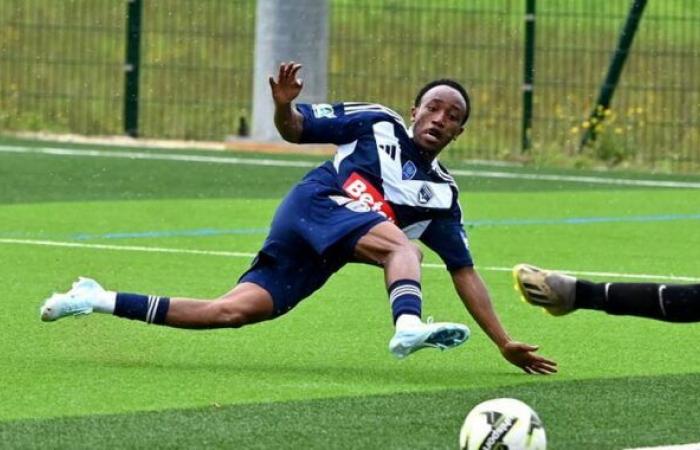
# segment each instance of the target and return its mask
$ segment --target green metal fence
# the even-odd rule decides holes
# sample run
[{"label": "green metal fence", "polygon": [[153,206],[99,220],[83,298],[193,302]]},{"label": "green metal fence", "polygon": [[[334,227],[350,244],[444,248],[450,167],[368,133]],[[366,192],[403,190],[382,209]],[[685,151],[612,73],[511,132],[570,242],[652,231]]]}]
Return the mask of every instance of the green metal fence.
[{"label": "green metal fence", "polygon": [[[700,42],[700,3],[695,0],[649,0],[610,108],[602,125],[587,122],[632,0],[538,0],[537,6],[531,150],[522,154],[523,84],[526,0],[330,0],[329,100],[369,100],[383,103],[407,115],[417,88],[430,79],[447,76],[463,81],[472,93],[474,110],[466,133],[451,151],[451,156],[469,159],[518,160],[525,157],[544,163],[641,165],[658,170],[700,171]],[[89,134],[124,134],[124,101],[127,0],[3,0],[0,4],[0,130],[35,130]],[[220,140],[238,131],[240,119],[251,120],[254,53],[255,0],[143,0],[139,88],[139,135],[145,137]],[[594,145],[579,152],[581,136],[589,126],[598,126],[599,136]]]}]

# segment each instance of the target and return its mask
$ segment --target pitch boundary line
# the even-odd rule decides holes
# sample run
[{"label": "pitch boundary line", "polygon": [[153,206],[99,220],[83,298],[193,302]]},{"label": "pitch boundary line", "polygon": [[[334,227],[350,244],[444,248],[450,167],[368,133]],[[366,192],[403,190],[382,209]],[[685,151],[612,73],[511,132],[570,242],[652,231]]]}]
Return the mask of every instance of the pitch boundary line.
[{"label": "pitch boundary line", "polygon": [[[110,150],[79,150],[55,147],[31,147],[0,145],[0,152],[12,153],[41,154],[55,156],[72,156],[117,158],[141,160],[157,160],[227,164],[310,168],[320,164],[316,162],[275,159],[263,159],[201,155],[166,153],[156,153]],[[616,185],[649,187],[700,189],[700,182],[639,179],[611,178],[590,176],[520,173],[493,171],[465,170],[453,170],[449,172],[454,176],[506,179],[518,179],[540,181],[560,181],[590,184]]]},{"label": "pitch boundary line", "polygon": [[[27,245],[87,249],[114,251],[125,251],[155,253],[182,254],[244,258],[254,258],[255,253],[176,248],[122,245],[102,244],[91,244],[79,242],[0,238],[0,244],[17,245]],[[647,280],[653,279],[683,282],[700,283],[700,278],[694,277],[670,275],[618,273],[614,272],[580,271],[561,269],[562,272],[574,275],[614,278],[642,279]],[[512,267],[485,266],[478,269],[493,272],[512,272]],[[444,269],[444,264],[424,263],[421,267],[432,269]]]}]

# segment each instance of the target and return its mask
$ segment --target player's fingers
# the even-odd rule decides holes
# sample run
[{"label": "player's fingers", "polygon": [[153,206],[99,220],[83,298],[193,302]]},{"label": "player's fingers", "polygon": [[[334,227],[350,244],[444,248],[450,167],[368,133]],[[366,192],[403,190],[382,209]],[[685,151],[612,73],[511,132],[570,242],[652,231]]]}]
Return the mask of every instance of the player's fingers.
[{"label": "player's fingers", "polygon": [[278,74],[278,81],[281,81],[284,77],[286,67],[286,63],[285,62],[281,62],[279,67]]},{"label": "player's fingers", "polygon": [[533,357],[533,361],[536,361],[537,363],[541,363],[553,366],[557,366],[558,365],[556,361],[552,360],[549,359],[539,355],[532,355]]},{"label": "player's fingers", "polygon": [[303,67],[302,64],[294,64],[292,68],[291,69],[290,76],[295,77],[296,77],[301,68]]},{"label": "player's fingers", "polygon": [[286,63],[285,72],[285,78],[290,78],[292,77],[291,72],[292,74],[292,68],[294,67],[295,63],[294,61],[289,61],[291,62]]},{"label": "player's fingers", "polygon": [[555,367],[550,365],[544,364],[532,364],[532,369],[538,373],[543,374],[548,374],[557,373],[558,369]]},{"label": "player's fingers", "polygon": [[268,80],[271,87],[272,88],[274,89],[276,87],[277,83],[275,81],[273,76],[269,76],[269,78]]},{"label": "player's fingers", "polygon": [[528,366],[523,366],[522,369],[528,374],[532,375],[533,373],[532,369]]}]

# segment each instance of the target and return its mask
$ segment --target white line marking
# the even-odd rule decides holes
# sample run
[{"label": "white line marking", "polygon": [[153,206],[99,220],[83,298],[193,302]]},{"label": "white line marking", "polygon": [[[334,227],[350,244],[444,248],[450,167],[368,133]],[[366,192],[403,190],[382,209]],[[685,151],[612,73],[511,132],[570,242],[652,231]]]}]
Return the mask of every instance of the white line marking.
[{"label": "white line marking", "polygon": [[315,162],[266,159],[243,158],[233,157],[223,157],[203,155],[178,154],[172,153],[154,153],[108,150],[76,150],[63,148],[45,147],[29,148],[31,147],[4,146],[0,145],[0,152],[25,153],[31,153],[58,156],[70,156],[93,157],[116,158],[142,160],[160,160],[190,162],[217,163],[227,164],[290,167],[314,167],[319,164]]},{"label": "white line marking", "polygon": [[692,444],[677,445],[665,446],[649,447],[631,448],[625,450],[700,450],[700,443],[690,443]]},{"label": "white line marking", "polygon": [[[19,239],[0,238],[0,244],[19,245],[29,245],[59,247],[116,251],[125,251],[155,253],[187,254],[196,255],[244,258],[252,258],[257,254],[253,253],[218,251],[192,249],[172,248],[141,246],[114,245],[42,240]],[[684,276],[649,274],[635,274],[608,272],[574,271],[569,270],[556,270],[574,275],[639,279],[650,280],[654,279],[684,282],[700,283],[700,278]],[[485,271],[500,272],[512,272],[512,267],[485,266],[478,269]],[[424,263],[421,267],[432,269],[444,269],[444,264]]]},{"label": "white line marking", "polygon": [[[0,152],[45,154],[43,155],[119,158],[141,160],[160,160],[245,165],[252,165],[278,167],[294,167],[309,168],[317,166],[318,162],[271,159],[263,159],[168,153],[151,153],[113,150],[80,150],[51,147],[29,147],[0,145]],[[504,179],[519,179],[543,181],[560,181],[581,183],[669,188],[679,188],[700,189],[700,182],[614,178],[586,176],[522,173],[491,171],[465,170],[454,170],[449,173],[454,176],[461,176]]]},{"label": "white line marking", "polygon": [[72,242],[38,240],[16,239],[0,239],[0,243],[9,244],[16,244],[59,247],[78,248],[119,251],[128,251],[156,253],[190,254],[195,255],[216,256],[250,258],[254,257],[256,253],[249,253],[187,249],[138,246],[127,246],[99,244],[88,244]]},{"label": "white line marking", "polygon": [[610,178],[587,176],[577,176],[546,174],[534,174],[503,172],[487,171],[451,170],[449,174],[461,176],[468,176],[492,178],[519,179],[525,179],[543,181],[561,181],[587,183],[653,187],[686,188],[700,189],[700,182],[688,182],[674,181],[654,180]]}]

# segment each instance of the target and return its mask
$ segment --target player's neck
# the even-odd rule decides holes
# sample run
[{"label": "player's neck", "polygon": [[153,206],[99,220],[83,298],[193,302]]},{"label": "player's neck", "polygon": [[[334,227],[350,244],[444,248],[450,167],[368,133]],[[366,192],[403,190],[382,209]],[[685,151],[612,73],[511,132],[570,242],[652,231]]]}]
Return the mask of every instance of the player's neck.
[{"label": "player's neck", "polygon": [[419,155],[426,163],[430,165],[435,159],[439,153],[440,152],[434,152],[426,149],[422,147],[414,140],[414,144],[417,150]]}]

